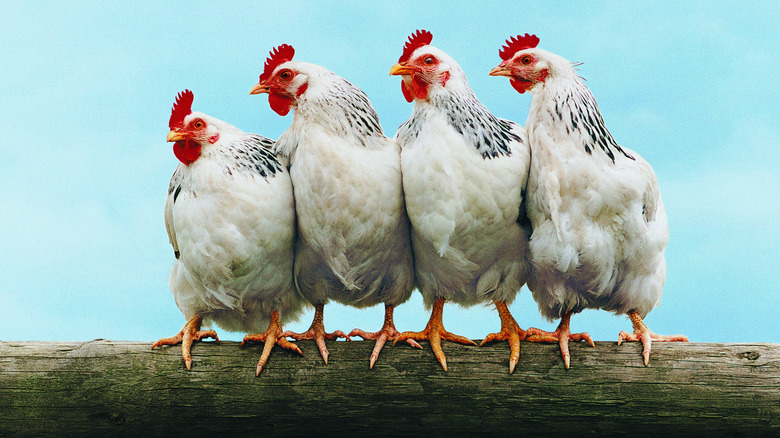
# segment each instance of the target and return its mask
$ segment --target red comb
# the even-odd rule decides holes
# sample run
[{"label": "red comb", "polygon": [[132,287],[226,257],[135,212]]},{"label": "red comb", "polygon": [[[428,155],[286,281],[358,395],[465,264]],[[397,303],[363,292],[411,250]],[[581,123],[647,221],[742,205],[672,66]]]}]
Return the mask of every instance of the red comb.
[{"label": "red comb", "polygon": [[511,59],[516,52],[530,48],[535,48],[538,44],[540,40],[537,36],[526,33],[524,36],[520,36],[512,37],[506,41],[506,45],[502,47],[499,52],[501,59],[505,61]]},{"label": "red comb", "polygon": [[176,100],[172,108],[171,117],[169,121],[169,128],[172,130],[183,127],[185,117],[192,113],[191,108],[194,98],[194,94],[189,90],[186,89],[177,95]]},{"label": "red comb", "polygon": [[405,44],[403,48],[403,52],[398,62],[401,63],[409,60],[409,58],[414,51],[418,48],[422,46],[430,44],[433,38],[432,33],[426,30],[418,30],[410,36]]},{"label": "red comb", "polygon": [[269,51],[270,56],[266,60],[263,73],[260,75],[259,80],[261,83],[269,79],[275,68],[279,65],[293,59],[295,52],[294,48],[287,44],[283,44]]}]

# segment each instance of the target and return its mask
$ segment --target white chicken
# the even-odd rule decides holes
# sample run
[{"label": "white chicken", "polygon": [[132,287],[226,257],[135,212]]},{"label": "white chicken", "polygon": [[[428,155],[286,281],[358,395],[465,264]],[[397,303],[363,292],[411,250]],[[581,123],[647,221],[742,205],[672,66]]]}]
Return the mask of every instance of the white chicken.
[{"label": "white chicken", "polygon": [[299,235],[296,247],[295,279],[301,293],[315,306],[316,312],[311,328],[305,333],[285,333],[296,339],[315,339],[324,361],[328,362],[328,352],[324,340],[347,336],[341,332],[325,333],[323,322],[323,306],[330,300],[361,308],[381,303],[385,304],[385,321],[381,331],[369,334],[358,329],[349,334],[377,340],[368,365],[373,366],[386,340],[395,338],[398,333],[393,322],[393,309],[410,297],[415,282],[408,221],[402,195],[399,147],[384,135],[377,115],[368,98],[360,89],[321,66],[292,60],[295,52],[291,46],[284,44],[272,50],[257,85],[252,89],[251,94],[268,93],[270,107],[282,116],[295,109],[292,124],[278,139],[275,150],[290,160],[290,172],[295,193]]},{"label": "white chicken", "polygon": [[507,340],[511,348],[509,368],[511,374],[519,358],[520,341],[526,336],[507,309],[529,276],[529,266],[526,258],[528,233],[524,226],[523,199],[530,157],[524,128],[514,122],[495,118],[476,97],[458,63],[444,52],[430,45],[432,34],[425,30],[411,34],[398,63],[391,68],[390,75],[402,75],[402,90],[407,101],[414,102],[412,116],[397,130],[396,139],[401,148],[401,161],[405,199],[411,223],[417,283],[427,307],[433,307],[430,320],[423,332],[403,332],[398,339],[428,339],[443,369],[447,370],[446,358],[441,347],[441,338],[471,345],[471,340],[448,332],[443,328],[442,313],[445,300],[466,306],[493,301],[501,319],[501,331],[487,336],[482,343],[499,340]]},{"label": "white chicken", "polygon": [[620,332],[619,341],[642,341],[645,366],[649,363],[651,341],[688,341],[684,335],[662,336],[652,333],[643,322],[645,315],[659,304],[666,271],[664,252],[668,239],[668,226],[656,176],[651,166],[635,152],[618,145],[606,127],[595,99],[576,72],[572,64],[561,57],[536,47],[539,41],[536,36],[527,35],[510,38],[500,52],[503,62],[491,71],[489,75],[509,77],[511,85],[520,93],[531,91],[532,101],[526,124],[532,155],[528,184],[528,215],[534,228],[530,244],[534,275],[529,282],[529,287],[543,314],[547,319],[562,318],[558,329],[551,333],[529,328],[530,340],[559,341],[565,367],[569,367],[568,339],[579,339],[569,331],[570,316],[587,308],[596,308],[629,315],[635,333]]},{"label": "white chicken", "polygon": [[266,344],[257,366],[257,375],[263,368],[274,344],[301,353],[298,347],[283,337],[280,322],[297,319],[307,302],[295,290],[292,277],[295,219],[292,185],[287,170],[271,152],[274,141],[258,135],[245,133],[227,123],[199,112],[192,112],[193,92],[186,90],[178,95],[172,110],[167,140],[174,143],[174,153],[181,162],[172,176],[165,205],[165,222],[175,258],[170,274],[169,285],[177,305],[188,321],[175,337],[159,339],[152,347],[182,343],[182,355],[186,368],[190,370],[192,361],[190,350],[193,341],[218,337],[214,331],[200,331],[201,323],[212,321],[224,329],[251,332],[268,327],[261,335],[249,335],[245,340],[263,340]]}]

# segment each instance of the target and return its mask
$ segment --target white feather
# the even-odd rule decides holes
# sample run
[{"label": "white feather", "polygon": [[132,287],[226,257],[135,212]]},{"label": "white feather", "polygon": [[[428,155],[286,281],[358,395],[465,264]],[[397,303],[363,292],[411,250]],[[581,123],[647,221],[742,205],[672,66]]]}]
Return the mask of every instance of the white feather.
[{"label": "white feather", "polygon": [[567,61],[541,49],[528,49],[550,73],[545,82],[532,88],[533,100],[526,126],[533,156],[528,183],[528,214],[534,229],[530,244],[534,275],[528,285],[543,314],[550,319],[561,317],[565,312],[578,312],[586,308],[599,308],[621,314],[635,310],[643,317],[659,303],[666,269],[663,253],[668,240],[668,227],[656,177],[650,165],[635,152],[617,145],[606,130],[594,99]]},{"label": "white feather", "polygon": [[[322,67],[302,62],[289,61],[276,68],[292,68],[298,73],[296,80],[308,81],[305,93],[298,97],[293,122],[277,143],[277,151],[290,158],[290,171],[295,193],[299,235],[297,246],[295,269],[296,282],[302,294],[312,303],[325,305],[330,299],[358,307],[371,306],[380,303],[396,305],[406,301],[411,295],[414,279],[409,227],[402,195],[399,147],[383,135],[374,111],[364,94],[357,88]],[[377,126],[369,133],[357,126],[362,122]]]},{"label": "white feather", "polygon": [[202,315],[206,323],[212,320],[225,329],[253,332],[265,330],[272,310],[278,310],[283,321],[294,320],[300,314],[304,302],[295,290],[292,282],[294,226],[295,220],[292,186],[285,167],[279,166],[275,175],[265,178],[255,173],[231,166],[233,158],[228,146],[243,139],[246,135],[232,126],[200,113],[194,113],[188,117],[202,117],[212,129],[218,129],[220,138],[215,144],[204,146],[200,157],[188,166],[180,164],[173,176],[166,201],[165,220],[171,243],[179,256],[171,268],[169,284],[177,304],[187,320],[196,315]]},{"label": "white feather", "polygon": [[[412,53],[412,59],[422,53],[436,55],[448,80],[445,86],[430,84],[427,99],[416,99],[411,119],[399,128],[396,138],[402,148],[401,161],[405,199],[411,223],[417,282],[427,307],[438,297],[466,306],[497,300],[511,303],[528,277],[528,264],[526,258],[527,236],[517,221],[526,181],[530,157],[523,127],[514,125],[513,133],[519,140],[508,141],[507,151],[489,150],[490,142],[476,144],[483,136],[489,136],[486,130],[502,123],[509,124],[490,115],[473,94],[461,69],[451,57],[431,46],[425,46]],[[464,121],[457,126],[458,114],[473,114],[477,119]]]}]

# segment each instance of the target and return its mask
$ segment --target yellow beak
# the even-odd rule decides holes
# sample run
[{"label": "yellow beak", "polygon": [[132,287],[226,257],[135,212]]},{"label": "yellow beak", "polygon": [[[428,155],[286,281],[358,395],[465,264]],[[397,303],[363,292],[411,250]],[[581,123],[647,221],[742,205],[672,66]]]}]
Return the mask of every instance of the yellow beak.
[{"label": "yellow beak", "polygon": [[511,77],[512,73],[510,69],[503,65],[499,65],[491,70],[489,73],[490,76],[504,76]]},{"label": "yellow beak", "polygon": [[178,141],[186,139],[185,138],[184,134],[177,130],[171,130],[167,136],[167,141],[169,142],[173,142]]},{"label": "yellow beak", "polygon": [[259,83],[254,86],[250,91],[250,95],[254,95],[264,93],[268,93],[270,92],[270,88],[263,82],[264,83]]},{"label": "yellow beak", "polygon": [[406,65],[405,61],[404,63],[398,63],[393,66],[392,67],[389,74],[392,75],[410,75],[415,73],[414,69]]}]

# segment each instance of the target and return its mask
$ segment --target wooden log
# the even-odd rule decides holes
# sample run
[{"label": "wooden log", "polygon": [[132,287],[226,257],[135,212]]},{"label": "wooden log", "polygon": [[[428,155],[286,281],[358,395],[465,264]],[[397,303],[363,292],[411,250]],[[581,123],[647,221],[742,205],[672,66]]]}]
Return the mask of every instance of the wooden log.
[{"label": "wooden log", "polygon": [[240,349],[234,342],[194,344],[192,372],[185,371],[178,346],[150,351],[150,343],[99,341],[87,342],[0,342],[0,436],[160,436],[299,436],[309,434],[352,436],[457,435],[465,434],[515,436],[523,434],[588,435],[600,434],[646,436],[691,434],[695,436],[780,436],[780,344],[654,344],[650,366],[643,366],[640,345],[597,342],[595,349],[580,343],[571,345],[572,369],[564,370],[557,345],[523,343],[515,374],[508,374],[509,349],[505,342],[479,348],[445,343],[449,372],[442,371],[426,342],[422,351],[403,345],[385,347],[373,371],[367,368],[373,341],[329,342],[330,364],[325,366],[312,341],[300,341],[304,357],[276,348],[260,378],[253,375],[261,346]]}]

